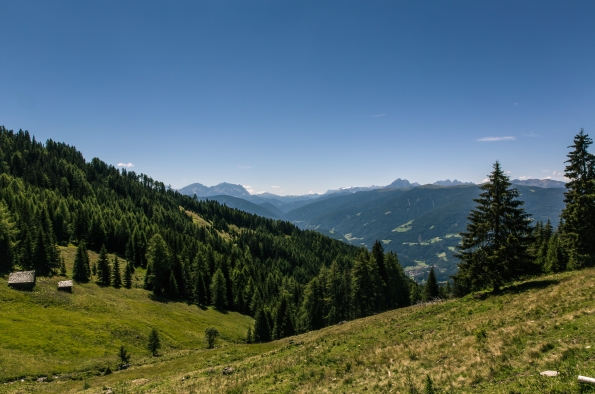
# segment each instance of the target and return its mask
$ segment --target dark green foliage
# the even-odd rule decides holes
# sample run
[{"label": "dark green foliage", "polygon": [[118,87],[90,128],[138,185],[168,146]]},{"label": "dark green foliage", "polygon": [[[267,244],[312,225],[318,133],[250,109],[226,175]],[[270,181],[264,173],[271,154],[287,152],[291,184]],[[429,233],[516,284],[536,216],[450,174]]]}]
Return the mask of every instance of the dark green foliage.
[{"label": "dark green foliage", "polygon": [[[146,267],[145,287],[161,296],[182,299],[203,306],[213,303],[219,308],[257,316],[253,337],[259,341],[269,341],[275,324],[278,337],[339,322],[409,304],[408,290],[410,283],[394,254],[385,254],[380,243],[376,243],[372,253],[365,252],[363,267],[354,268],[354,258],[359,253],[358,249],[312,231],[302,231],[291,223],[259,217],[210,201],[201,201],[180,194],[146,175],[117,169],[96,158],[88,161],[73,147],[49,140],[44,144],[38,143],[25,131],[13,132],[0,127],[0,191],[0,204],[4,205],[1,223],[12,222],[12,263],[7,263],[10,253],[2,253],[4,270],[16,267],[39,269],[42,275],[56,270],[61,265],[55,244],[79,243],[73,277],[82,283],[90,280],[91,272],[86,247],[100,253],[102,261],[107,252],[129,261],[123,272],[124,286],[131,287],[134,267]],[[104,268],[98,267],[98,281],[105,283]],[[120,283],[113,268],[110,283]],[[366,293],[363,303],[353,297],[360,293]],[[361,287],[367,281],[373,285],[369,289]],[[308,287],[308,301],[303,297]]]},{"label": "dark green foliage", "polygon": [[89,258],[85,242],[81,241],[78,246],[74,261],[73,272],[73,279],[78,282],[85,283],[89,281],[91,273],[89,262]]},{"label": "dark green foliage", "polygon": [[370,255],[367,250],[362,248],[355,260],[351,275],[352,277],[352,294],[354,317],[361,317],[368,316],[378,311],[379,300],[383,295],[383,288],[375,260]]},{"label": "dark green foliage", "polygon": [[153,328],[150,333],[148,340],[147,346],[147,350],[153,355],[151,356],[156,356],[158,355],[158,351],[161,347],[161,342],[159,336],[159,334],[156,328]]},{"label": "dark green foliage", "polygon": [[424,289],[423,294],[423,298],[425,301],[429,301],[440,296],[440,292],[435,273],[434,272],[434,267],[432,267],[428,275]]},{"label": "dark green foliage", "polygon": [[324,290],[318,278],[314,278],[306,287],[304,292],[301,315],[301,324],[303,332],[304,331],[316,330],[325,327],[324,298]]},{"label": "dark green foliage", "polygon": [[124,287],[128,289],[130,289],[132,286],[133,277],[134,269],[131,262],[127,261],[125,268],[124,277]]},{"label": "dark green foliage", "polygon": [[217,269],[217,270],[213,276],[211,283],[211,291],[212,305],[219,309],[224,309],[228,306],[226,281],[221,269]]},{"label": "dark green foliage", "polygon": [[254,336],[254,342],[267,342],[271,340],[271,334],[270,325],[265,312],[262,307],[257,310],[255,315]]},{"label": "dark green foliage", "polygon": [[496,162],[488,182],[481,186],[482,192],[476,202],[477,206],[470,214],[468,218],[467,231],[462,233],[462,239],[456,257],[460,258],[459,271],[454,277],[460,287],[469,290],[475,290],[490,286],[496,291],[505,283],[521,275],[529,273],[534,269],[531,257],[528,252],[528,248],[532,240],[529,215],[521,208],[523,202],[517,199],[519,195],[518,191],[512,188],[508,178],[501,169],[499,162]]},{"label": "dark green foliage", "polygon": [[549,273],[561,272],[566,270],[567,266],[567,260],[566,252],[563,247],[560,241],[560,237],[557,231],[549,240],[547,245],[547,249],[546,256],[544,260],[544,270]]},{"label": "dark green foliage", "polygon": [[15,240],[17,232],[14,221],[13,221],[7,208],[4,203],[0,200],[0,273],[6,273],[11,271],[13,267],[15,255],[15,246],[16,248]]},{"label": "dark green foliage", "polygon": [[592,143],[592,139],[582,130],[574,137],[574,144],[570,146],[572,150],[567,156],[565,175],[570,180],[566,185],[565,201],[566,205],[561,215],[562,221],[561,226],[561,240],[568,253],[568,269],[575,269],[595,266],[595,156],[587,151]]},{"label": "dark green foliage", "polygon": [[108,258],[108,254],[107,250],[104,244],[101,249],[97,263],[97,271],[98,283],[104,286],[110,286],[111,282],[111,269]]},{"label": "dark green foliage", "polygon": [[171,266],[171,262],[169,249],[163,238],[160,234],[155,234],[149,242],[147,250],[147,271],[145,279],[145,288],[151,290],[156,294],[161,294],[166,292],[169,287],[170,272]]},{"label": "dark green foliage", "polygon": [[66,266],[65,263],[64,258],[60,258],[60,263],[59,272],[61,276],[66,276],[67,274]]},{"label": "dark green foliage", "polygon": [[214,348],[215,343],[216,339],[220,334],[218,330],[214,327],[209,327],[205,329],[205,340],[207,343],[207,348],[210,349]]},{"label": "dark green foliage", "polygon": [[112,269],[112,278],[111,283],[114,288],[120,288],[122,285],[122,281],[120,267],[119,260],[117,256],[114,256],[113,264]]},{"label": "dark green foliage", "polygon": [[124,365],[129,363],[130,359],[130,355],[126,350],[124,346],[122,345],[120,348],[118,355],[118,356],[120,360],[120,366]]},{"label": "dark green foliage", "polygon": [[292,319],[292,312],[288,301],[287,296],[282,296],[279,301],[274,315],[274,321],[272,333],[272,339],[279,339],[285,337],[290,336],[295,334],[295,330],[294,325]]}]

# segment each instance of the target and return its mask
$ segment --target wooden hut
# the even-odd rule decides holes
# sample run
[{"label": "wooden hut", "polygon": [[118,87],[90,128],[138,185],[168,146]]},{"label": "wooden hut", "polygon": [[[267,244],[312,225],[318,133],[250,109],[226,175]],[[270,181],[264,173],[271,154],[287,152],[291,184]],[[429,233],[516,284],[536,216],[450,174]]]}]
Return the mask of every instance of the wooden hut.
[{"label": "wooden hut", "polygon": [[73,281],[71,280],[65,280],[67,281],[62,281],[58,282],[58,291],[62,291],[72,293],[73,285]]},{"label": "wooden hut", "polygon": [[14,272],[9,274],[8,282],[8,286],[9,286],[15,289],[26,290],[32,290],[35,285],[36,280],[35,271],[22,271],[18,272]]}]

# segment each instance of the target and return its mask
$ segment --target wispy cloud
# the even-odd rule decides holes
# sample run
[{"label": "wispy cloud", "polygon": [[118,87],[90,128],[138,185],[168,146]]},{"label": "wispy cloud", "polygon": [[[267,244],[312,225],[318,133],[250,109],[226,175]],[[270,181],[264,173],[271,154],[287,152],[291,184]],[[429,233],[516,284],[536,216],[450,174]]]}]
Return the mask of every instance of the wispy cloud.
[{"label": "wispy cloud", "polygon": [[477,141],[482,142],[488,142],[507,141],[512,141],[517,139],[513,136],[500,136],[498,137],[486,137],[478,139]]},{"label": "wispy cloud", "polygon": [[519,179],[522,180],[531,179],[531,176],[520,176]]},{"label": "wispy cloud", "polygon": [[275,188],[277,189],[281,187],[279,186],[274,185],[270,187]]},{"label": "wispy cloud", "polygon": [[117,166],[120,167],[128,167],[126,168],[134,167],[134,165],[133,164],[129,162],[130,163],[118,163]]},{"label": "wispy cloud", "polygon": [[527,137],[537,137],[538,135],[533,132],[531,132],[527,134],[522,134],[522,136]]},{"label": "wispy cloud", "polygon": [[244,170],[251,169],[251,167],[250,166],[246,166],[238,165],[238,168]]}]

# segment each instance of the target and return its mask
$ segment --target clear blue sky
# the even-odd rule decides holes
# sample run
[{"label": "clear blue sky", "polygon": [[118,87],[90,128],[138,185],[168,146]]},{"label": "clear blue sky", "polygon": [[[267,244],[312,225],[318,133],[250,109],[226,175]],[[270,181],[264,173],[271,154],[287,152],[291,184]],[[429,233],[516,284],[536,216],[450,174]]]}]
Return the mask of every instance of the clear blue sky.
[{"label": "clear blue sky", "polygon": [[425,184],[445,178],[481,182],[498,159],[513,178],[528,177],[561,179],[567,147],[581,127],[595,138],[595,1],[245,1],[4,1],[0,2],[0,123],[10,129],[27,129],[42,142],[49,138],[76,146],[88,160],[96,156],[113,165],[132,163],[132,169],[178,188],[197,181],[210,186],[224,181],[251,186],[253,192],[267,191],[282,194],[300,194],[347,186],[385,185],[400,177]]}]

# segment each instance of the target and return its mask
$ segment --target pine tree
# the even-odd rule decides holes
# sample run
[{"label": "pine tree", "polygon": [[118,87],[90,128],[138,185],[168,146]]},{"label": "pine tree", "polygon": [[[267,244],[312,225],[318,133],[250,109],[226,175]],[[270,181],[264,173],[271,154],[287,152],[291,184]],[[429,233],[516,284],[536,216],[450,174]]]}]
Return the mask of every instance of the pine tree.
[{"label": "pine tree", "polygon": [[587,151],[588,147],[593,143],[592,139],[581,129],[580,133],[575,136],[573,145],[569,147],[573,149],[567,156],[565,175],[570,180],[566,185],[565,201],[566,205],[561,214],[562,221],[561,228],[561,240],[569,255],[568,269],[577,269],[595,266],[595,156]]},{"label": "pine tree", "polygon": [[161,347],[161,342],[159,336],[159,334],[156,328],[152,328],[151,332],[149,336],[147,346],[147,350],[153,355],[151,356],[156,356],[158,355],[158,351]]},{"label": "pine tree", "polygon": [[378,311],[378,297],[385,297],[379,285],[380,279],[376,263],[366,250],[363,248],[355,259],[352,271],[352,298],[355,317],[363,317],[368,316]]},{"label": "pine tree", "polygon": [[439,296],[440,294],[439,288],[434,270],[434,266],[429,271],[426,283],[424,287],[423,296],[424,301],[430,301],[435,298]]},{"label": "pine tree", "polygon": [[488,182],[481,186],[482,192],[478,199],[473,199],[477,204],[476,208],[472,210],[468,218],[467,231],[462,233],[461,243],[455,256],[461,260],[458,273],[454,277],[461,289],[475,290],[490,286],[496,291],[505,283],[525,273],[529,273],[533,269],[528,251],[528,246],[532,240],[529,215],[521,208],[522,201],[517,200],[519,193],[517,189],[512,188],[509,179],[501,169],[499,162],[496,162]]},{"label": "pine tree", "polygon": [[0,273],[7,273],[11,271],[13,267],[15,256],[16,242],[15,244],[17,232],[15,225],[5,204],[0,199]]},{"label": "pine tree", "polygon": [[97,268],[98,284],[105,286],[110,286],[111,282],[111,271],[108,256],[107,250],[104,244],[101,248],[99,256],[97,263]]},{"label": "pine tree", "polygon": [[271,332],[269,323],[265,312],[261,306],[256,312],[255,316],[254,333],[254,342],[260,343],[261,342],[267,342],[271,340]]},{"label": "pine tree", "polygon": [[291,312],[288,301],[286,296],[281,296],[279,301],[275,312],[273,329],[272,334],[272,339],[278,339],[293,335],[295,334],[295,329],[292,320],[291,316]]},{"label": "pine tree", "polygon": [[62,276],[66,276],[67,274],[67,272],[65,262],[63,257],[61,257],[60,260],[60,275]]},{"label": "pine tree", "polygon": [[217,270],[213,276],[211,284],[211,289],[212,305],[219,309],[225,309],[227,306],[227,290],[225,278],[221,269],[217,269]]},{"label": "pine tree", "polygon": [[166,292],[169,286],[169,281],[171,266],[170,252],[166,243],[160,234],[155,234],[151,239],[147,248],[147,270],[145,280],[145,287],[156,294],[160,294]]},{"label": "pine tree", "polygon": [[561,244],[559,234],[556,232],[550,239],[547,247],[547,251],[544,264],[544,270],[549,273],[559,272],[566,271],[567,259],[565,255],[564,250]]},{"label": "pine tree", "polygon": [[385,261],[387,272],[387,307],[390,308],[404,307],[410,305],[410,298],[409,283],[410,279],[408,278],[398,260],[396,253],[392,252],[386,253]]},{"label": "pine tree", "polygon": [[81,241],[77,247],[77,251],[75,257],[73,269],[73,279],[79,282],[84,283],[90,281],[91,272],[89,264],[89,258],[85,243],[84,241]]},{"label": "pine tree", "polygon": [[120,267],[119,260],[117,256],[114,256],[113,264],[112,271],[113,269],[112,279],[111,283],[114,288],[120,288],[122,285],[122,281]]},{"label": "pine tree", "polygon": [[130,359],[130,355],[126,350],[124,346],[122,345],[120,348],[118,355],[118,356],[120,360],[120,367],[121,367],[129,363]]},{"label": "pine tree", "polygon": [[301,310],[302,330],[307,331],[320,329],[325,326],[324,315],[324,296],[323,289],[317,277],[314,277],[308,284],[304,292]]},{"label": "pine tree", "polygon": [[128,260],[125,267],[124,280],[124,284],[125,288],[129,289],[132,287],[133,277],[133,270],[132,263]]}]

